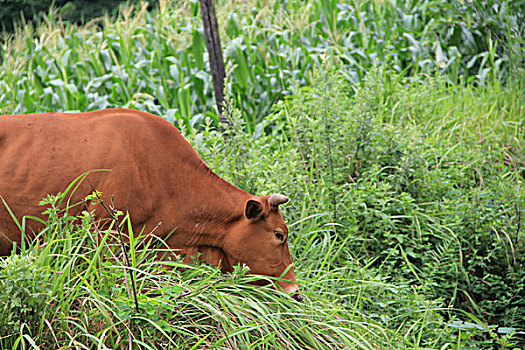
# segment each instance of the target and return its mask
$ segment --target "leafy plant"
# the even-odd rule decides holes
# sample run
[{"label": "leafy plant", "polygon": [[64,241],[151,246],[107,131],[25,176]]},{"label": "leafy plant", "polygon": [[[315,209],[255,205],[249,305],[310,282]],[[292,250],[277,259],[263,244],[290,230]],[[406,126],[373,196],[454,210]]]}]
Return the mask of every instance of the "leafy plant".
[{"label": "leafy plant", "polygon": [[37,333],[42,326],[41,322],[47,305],[51,296],[50,273],[47,267],[38,265],[34,254],[28,253],[20,256],[14,255],[0,261],[0,338],[15,341],[20,341],[20,335],[26,333],[33,334]]}]

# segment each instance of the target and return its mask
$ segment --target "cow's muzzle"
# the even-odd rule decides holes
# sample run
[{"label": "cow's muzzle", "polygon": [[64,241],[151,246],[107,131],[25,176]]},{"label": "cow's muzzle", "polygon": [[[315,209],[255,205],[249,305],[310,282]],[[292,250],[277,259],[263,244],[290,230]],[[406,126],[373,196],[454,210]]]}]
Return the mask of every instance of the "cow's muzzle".
[{"label": "cow's muzzle", "polygon": [[304,300],[304,298],[298,293],[299,289],[298,285],[294,283],[287,283],[284,287],[284,292],[292,297],[294,300],[299,301],[299,302]]},{"label": "cow's muzzle", "polygon": [[292,298],[295,300],[299,302],[302,302],[304,299],[300,294],[296,293],[292,295]]}]

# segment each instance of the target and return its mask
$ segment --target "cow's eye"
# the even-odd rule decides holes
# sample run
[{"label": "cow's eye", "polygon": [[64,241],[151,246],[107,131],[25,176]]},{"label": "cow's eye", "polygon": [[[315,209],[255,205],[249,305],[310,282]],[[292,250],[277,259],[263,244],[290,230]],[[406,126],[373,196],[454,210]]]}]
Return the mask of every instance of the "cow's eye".
[{"label": "cow's eye", "polygon": [[276,231],[274,233],[275,237],[281,241],[283,241],[284,237],[283,233]]}]

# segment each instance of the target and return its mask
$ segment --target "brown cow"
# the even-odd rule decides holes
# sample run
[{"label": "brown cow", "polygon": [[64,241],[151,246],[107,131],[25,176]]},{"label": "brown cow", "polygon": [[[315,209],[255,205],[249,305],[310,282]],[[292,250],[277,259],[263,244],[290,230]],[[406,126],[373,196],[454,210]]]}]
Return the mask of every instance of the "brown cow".
[{"label": "brown cow", "polygon": [[[289,199],[279,194],[263,197],[253,196],[235,187],[213,173],[173,125],[161,118],[145,112],[123,109],[108,109],[99,111],[74,114],[58,113],[0,116],[0,195],[20,221],[22,215],[41,216],[42,208],[37,203],[49,193],[63,192],[69,183],[83,173],[96,169],[112,169],[107,172],[95,172],[88,175],[90,184],[102,193],[102,200],[109,204],[113,195],[115,207],[130,213],[134,231],[149,232],[157,227],[153,234],[165,239],[168,246],[189,257],[201,252],[200,259],[209,264],[221,267],[223,271],[231,271],[234,265],[245,263],[253,273],[279,278],[292,263],[287,241],[288,230],[278,207]],[[20,245],[21,233],[5,207],[0,204],[0,256],[9,254],[15,241]],[[298,290],[292,266],[283,277],[291,282],[278,282],[285,292],[293,293]],[[85,181],[71,199],[77,203],[93,191]],[[95,212],[98,218],[108,217],[107,213],[99,209]],[[33,231],[39,227],[29,225]]]}]

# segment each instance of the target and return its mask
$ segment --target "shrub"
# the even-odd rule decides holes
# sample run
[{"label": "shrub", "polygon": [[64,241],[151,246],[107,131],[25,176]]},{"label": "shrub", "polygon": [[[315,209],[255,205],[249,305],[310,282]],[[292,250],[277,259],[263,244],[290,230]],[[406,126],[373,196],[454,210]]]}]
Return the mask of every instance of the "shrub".
[{"label": "shrub", "polygon": [[39,266],[34,255],[30,253],[18,256],[14,255],[0,260],[0,344],[8,344],[18,338],[25,333],[33,334],[37,333],[47,305],[50,299],[50,277],[49,268]]}]

